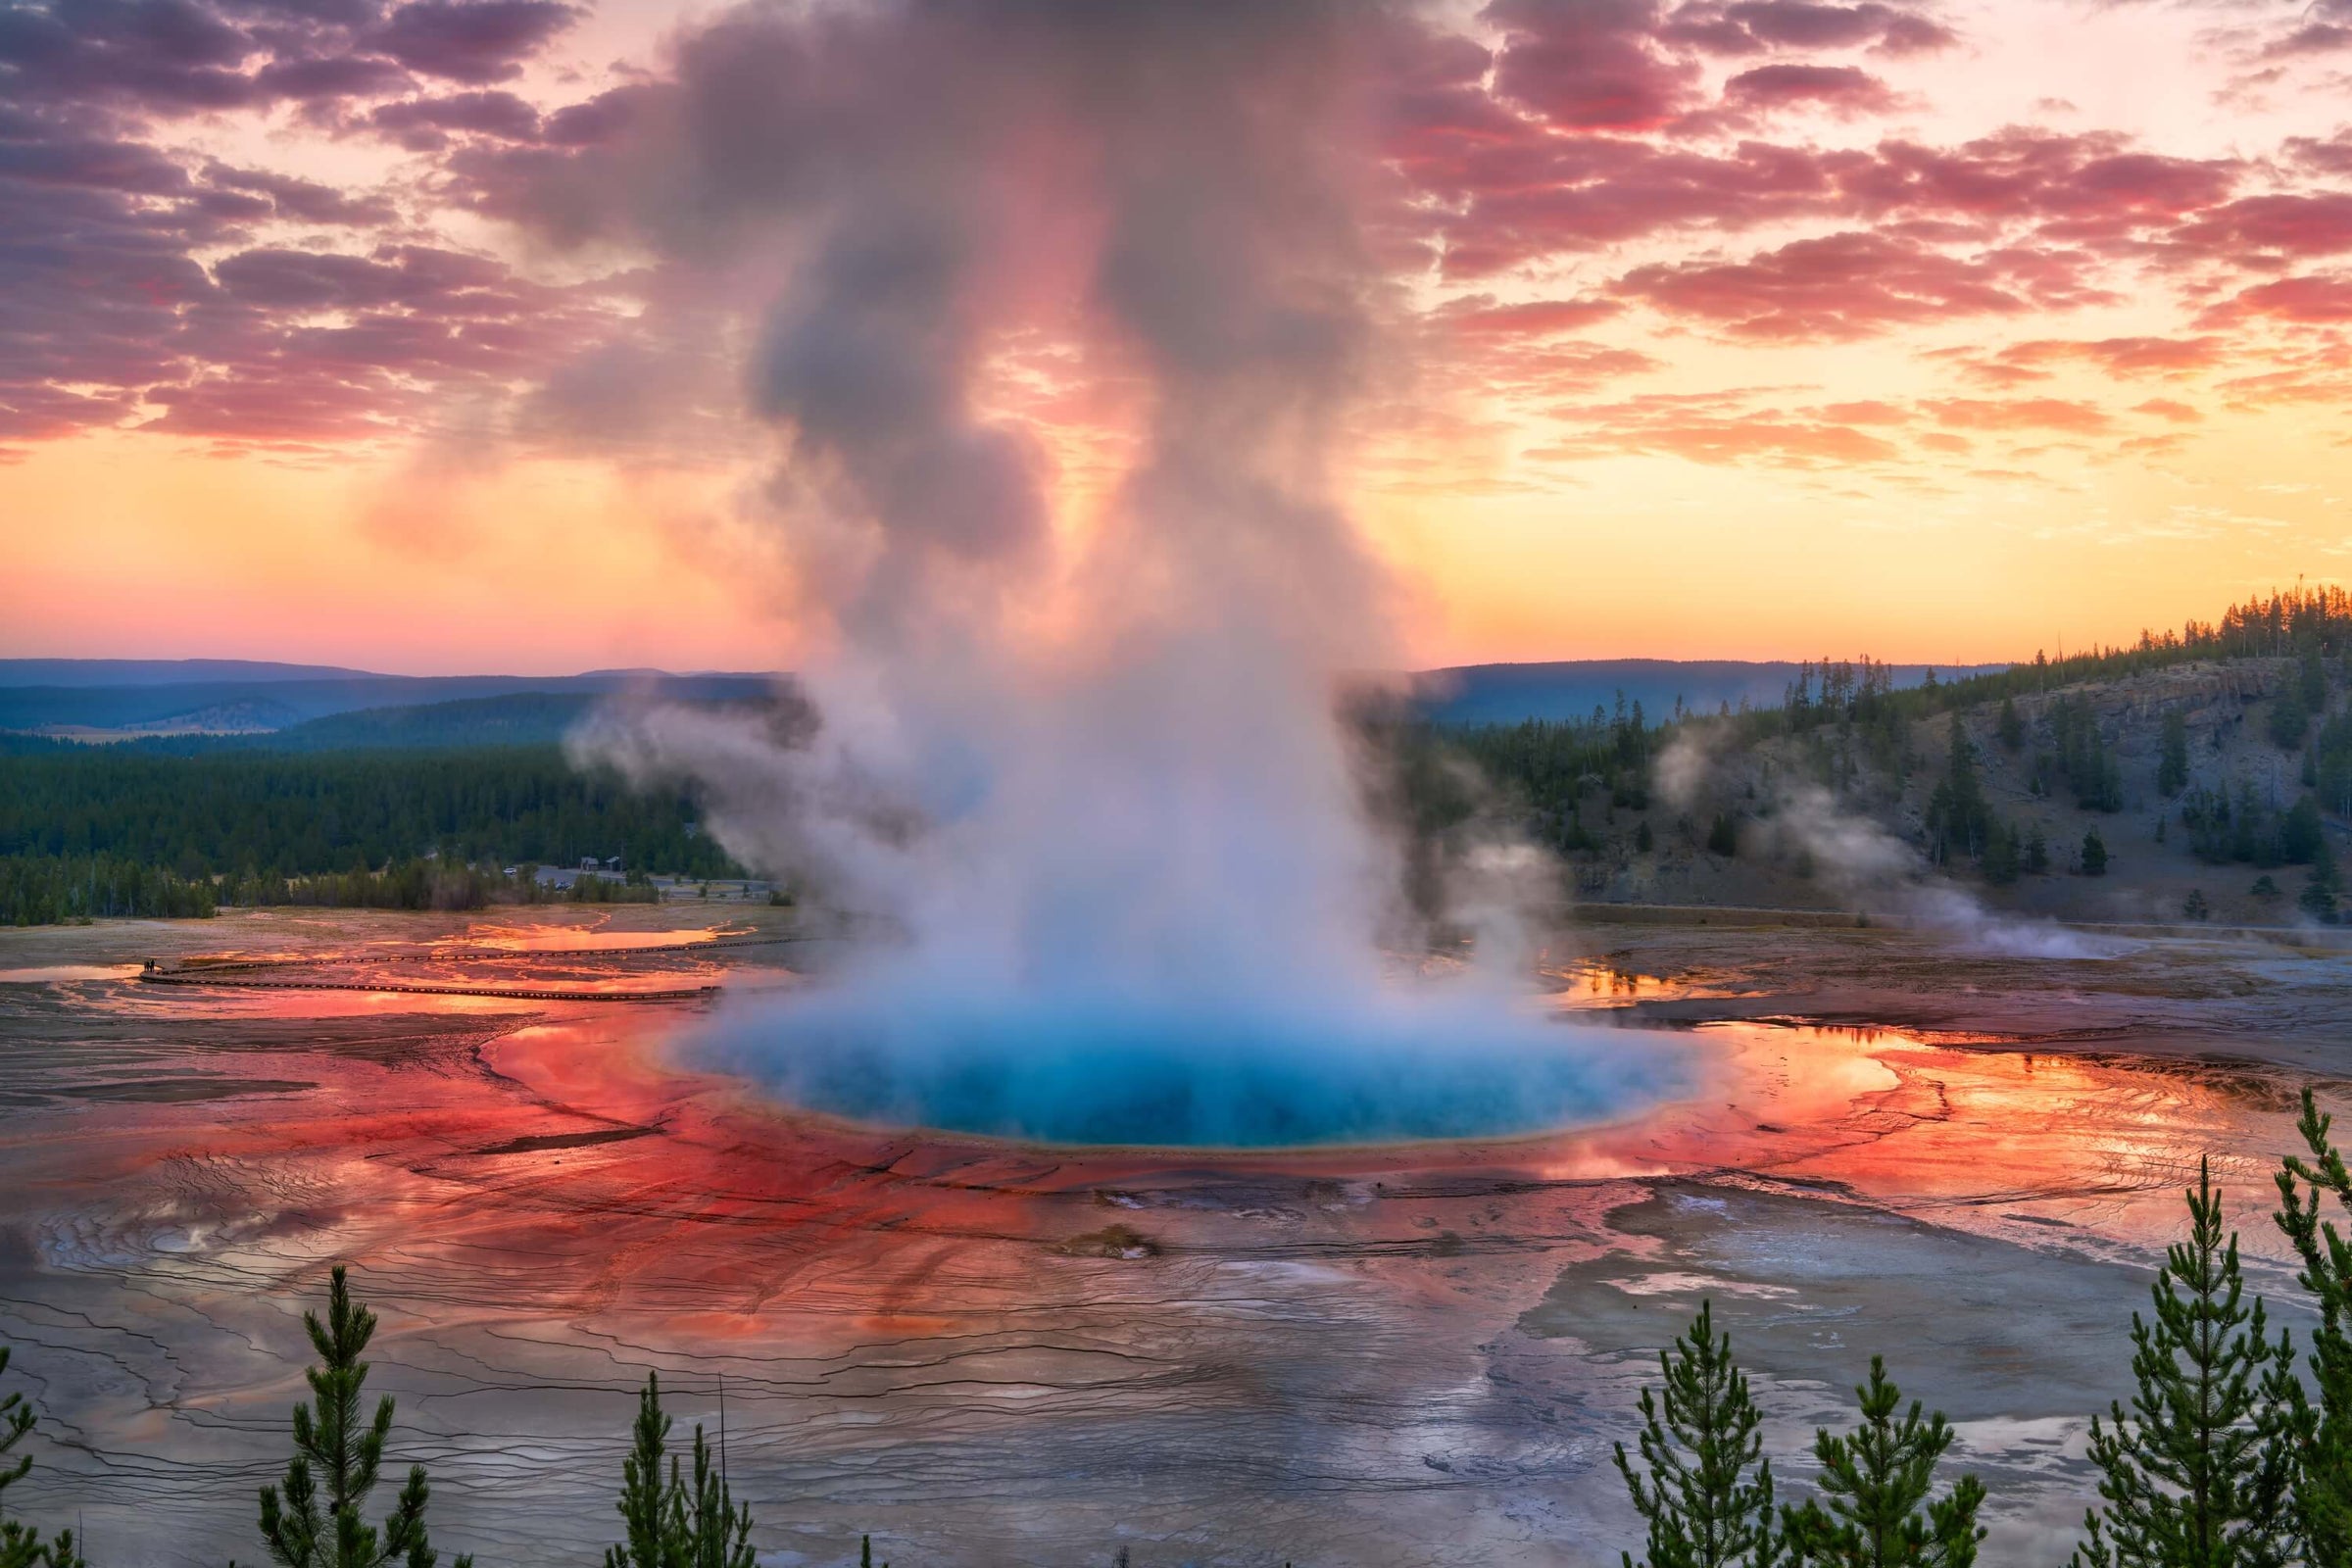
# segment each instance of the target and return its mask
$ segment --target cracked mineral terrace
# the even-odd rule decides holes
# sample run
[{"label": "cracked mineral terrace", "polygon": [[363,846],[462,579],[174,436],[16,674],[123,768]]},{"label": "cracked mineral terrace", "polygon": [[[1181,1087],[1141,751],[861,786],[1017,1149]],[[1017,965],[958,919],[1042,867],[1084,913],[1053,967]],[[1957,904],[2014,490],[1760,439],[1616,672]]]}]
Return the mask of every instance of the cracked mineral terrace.
[{"label": "cracked mineral terrace", "polygon": [[[1989,1562],[2060,1562],[2087,1496],[2083,1421],[2127,1387],[2129,1322],[2201,1152],[2213,1152],[2261,1290],[2294,1297],[2266,1210],[2299,1087],[2344,1107],[2352,967],[2344,956],[2254,944],[2139,940],[2101,959],[2040,960],[1947,952],[1926,933],[1609,925],[1563,935],[1545,970],[1557,1008],[1582,1020],[1684,1029],[1710,1068],[1693,1096],[1621,1124],[1512,1141],[1286,1152],[1067,1151],[844,1125],[776,1104],[672,1049],[708,1006],[700,987],[788,986],[826,956],[776,909],[687,930],[660,907],[509,918],[286,913],[0,933],[0,1318],[45,1417],[39,1465],[13,1499],[36,1517],[77,1511],[106,1563],[211,1563],[253,1550],[253,1490],[276,1472],[305,1356],[299,1317],[339,1258],[381,1313],[374,1380],[401,1398],[394,1457],[432,1468],[436,1541],[491,1563],[590,1559],[606,1541],[635,1387],[657,1366],[684,1421],[713,1421],[724,1376],[730,1471],[768,1562],[854,1560],[859,1532],[902,1564],[1179,1562],[1611,1564],[1636,1532],[1608,1456],[1661,1345],[1711,1296],[1758,1378],[1780,1467],[1801,1482],[1810,1424],[1840,1420],[1872,1351],[1958,1424],[1962,1456],[1991,1483]],[[139,984],[141,959],[243,957],[234,986]]]}]

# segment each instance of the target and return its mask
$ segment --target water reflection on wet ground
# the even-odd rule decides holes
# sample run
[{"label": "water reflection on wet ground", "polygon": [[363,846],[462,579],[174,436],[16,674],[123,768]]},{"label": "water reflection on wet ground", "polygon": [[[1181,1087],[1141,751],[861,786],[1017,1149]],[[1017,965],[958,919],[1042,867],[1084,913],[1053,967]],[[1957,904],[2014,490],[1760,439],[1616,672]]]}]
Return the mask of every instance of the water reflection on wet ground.
[{"label": "water reflection on wet ground", "polygon": [[[11,1502],[79,1509],[108,1562],[212,1562],[250,1548],[251,1491],[282,1461],[284,1411],[299,1390],[300,1307],[342,1257],[385,1315],[376,1373],[404,1400],[397,1448],[433,1466],[440,1538],[490,1562],[588,1557],[605,1542],[634,1385],[659,1365],[686,1419],[710,1418],[724,1374],[732,1472],[778,1561],[852,1559],[861,1530],[902,1563],[1137,1561],[1604,1564],[1634,1538],[1608,1455],[1660,1345],[1712,1297],[1758,1373],[1791,1472],[1812,1420],[1834,1419],[1873,1349],[1952,1416],[1995,1491],[1995,1562],[2059,1562],[2084,1500],[2081,1418],[2124,1389],[2127,1323],[2200,1153],[2213,1153],[2264,1290],[2291,1296],[2267,1220],[2271,1171],[2306,1082],[2334,1103],[2352,1026],[2352,963],[2289,949],[2147,942],[2103,960],[1954,955],[1903,933],[1610,927],[1563,945],[1545,968],[1556,1005],[1580,1019],[1671,1029],[1708,1064],[1699,1093],[1624,1124],[1509,1142],[1241,1154],[1053,1150],[845,1126],[779,1107],[678,1055],[711,1000],[606,1002],[589,994],[789,985],[822,951],[791,944],[790,911],[756,910],[740,925],[632,908],[590,917],[276,916],[6,935],[0,958],[0,1317],[60,1440]],[[145,985],[135,965],[224,953],[284,962],[221,972],[537,992],[527,996]]]}]

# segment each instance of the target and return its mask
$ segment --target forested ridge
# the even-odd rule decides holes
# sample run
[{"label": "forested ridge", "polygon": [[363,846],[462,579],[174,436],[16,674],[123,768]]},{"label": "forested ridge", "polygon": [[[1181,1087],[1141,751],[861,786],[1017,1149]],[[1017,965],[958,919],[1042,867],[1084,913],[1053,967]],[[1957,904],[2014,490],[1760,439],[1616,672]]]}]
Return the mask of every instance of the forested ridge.
[{"label": "forested ridge", "polygon": [[1730,882],[1735,859],[1756,869],[1740,892],[1791,896],[1754,875],[1810,878],[1813,838],[1775,827],[1776,815],[1813,791],[1806,808],[1912,845],[1926,867],[2002,887],[2032,876],[2108,876],[2121,830],[2130,840],[2130,875],[2168,882],[2140,898],[2194,921],[2210,917],[2210,900],[2190,886],[2196,867],[2300,868],[2300,890],[2264,877],[2238,898],[2235,919],[2336,919],[2343,821],[2352,814],[2352,602],[2336,588],[2272,594],[2229,609],[2218,621],[2059,660],[2041,656],[2001,672],[1897,688],[1891,667],[1868,658],[1802,662],[1778,705],[1648,712],[1624,697],[1580,718],[1448,726],[1404,710],[1375,724],[1375,737],[1400,759],[1396,797],[1419,860],[1458,856],[1502,829],[1565,856],[1578,897],[1706,903]]},{"label": "forested ridge", "polygon": [[[577,863],[583,858],[617,858],[630,870],[710,878],[743,873],[701,830],[699,805],[685,788],[635,791],[609,769],[578,770],[553,746],[462,750],[181,757],[78,747],[0,757],[0,923],[24,924],[80,916],[202,914],[217,902],[447,903],[460,868]],[[478,885],[458,902],[479,903]],[[428,858],[436,872],[414,869]]]},{"label": "forested ridge", "polygon": [[[1646,713],[1639,701],[1577,719],[1445,727],[1409,706],[1369,714],[1367,737],[1392,765],[1385,781],[1420,865],[1432,846],[1502,806],[1536,841],[1574,857],[1619,857],[1668,843],[1733,857],[1746,819],[1771,809],[1751,789],[1651,821],[1657,760],[1687,731],[1719,757],[1769,750],[1840,799],[1895,788],[1942,754],[1922,848],[1939,868],[1970,863],[1993,883],[2106,854],[2086,833],[2080,855],[1988,808],[1976,773],[1982,747],[1995,745],[2030,769],[2033,796],[2112,815],[2126,805],[2113,740],[2082,696],[2106,683],[2191,662],[2268,661],[2288,674],[2261,709],[2271,744],[2300,760],[2302,800],[2259,797],[2244,777],[2193,777],[2182,738],[2168,728],[2163,760],[2145,780],[2203,861],[2318,866],[2310,909],[2325,918],[2336,892],[2317,814],[2352,815],[2352,711],[2334,703],[2352,649],[2352,596],[2328,586],[2269,595],[2130,646],[2022,662],[2005,671],[1897,689],[1889,666],[1867,658],[1803,663],[1779,707]],[[0,737],[0,925],[108,915],[202,915],[219,903],[298,902],[455,907],[528,891],[495,884],[505,867],[618,858],[629,870],[703,878],[743,874],[700,828],[701,808],[689,787],[634,791],[610,770],[578,771],[555,744],[400,745],[402,738],[525,734],[566,721],[577,699],[524,694],[322,720],[313,741],[354,750],[261,750],[253,740],[179,736],[99,748],[32,737]],[[1956,721],[1975,715],[1977,740]]]}]

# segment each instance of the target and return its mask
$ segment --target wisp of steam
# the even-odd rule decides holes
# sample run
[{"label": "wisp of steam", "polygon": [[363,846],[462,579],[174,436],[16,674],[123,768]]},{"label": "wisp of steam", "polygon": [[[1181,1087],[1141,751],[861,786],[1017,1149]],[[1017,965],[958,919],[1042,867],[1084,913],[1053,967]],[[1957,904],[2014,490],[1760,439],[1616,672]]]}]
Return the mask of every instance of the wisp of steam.
[{"label": "wisp of steam", "polygon": [[[1347,672],[1395,666],[1393,589],[1341,503],[1348,431],[1377,386],[1401,384],[1384,319],[1374,55],[1410,44],[1411,19],[1351,3],[899,3],[744,8],[687,38],[633,156],[645,185],[622,196],[638,240],[774,276],[748,386],[787,447],[768,504],[786,532],[799,601],[829,641],[799,681],[815,718],[798,726],[672,709],[606,716],[574,745],[634,774],[702,780],[712,832],[737,856],[888,930],[820,983],[723,1011],[710,1049],[798,1102],[859,1119],[1073,1142],[1260,1145],[1509,1133],[1614,1115],[1680,1083],[1680,1052],[1659,1038],[1548,1024],[1493,972],[1427,986],[1392,979],[1379,953],[1401,932],[1397,851],[1373,821],[1336,696]],[[1024,394],[1078,409],[1115,458],[1108,476],[1070,473],[1020,412]],[[1489,955],[1512,950],[1491,888],[1471,899]]]},{"label": "wisp of steam", "polygon": [[[2133,950],[2137,943],[2067,929],[2054,921],[2024,919],[1996,912],[1964,888],[1933,879],[1922,853],[1865,814],[1845,808],[1829,790],[1806,780],[1772,792],[1772,817],[1753,825],[1757,849],[1802,856],[1848,906],[1875,916],[1901,923],[1942,939],[1967,953],[2005,957],[2067,959],[2112,958]],[[1679,809],[1690,808],[1710,781],[1715,765],[1703,739],[1686,731],[1662,751],[1653,772],[1663,798]]]}]

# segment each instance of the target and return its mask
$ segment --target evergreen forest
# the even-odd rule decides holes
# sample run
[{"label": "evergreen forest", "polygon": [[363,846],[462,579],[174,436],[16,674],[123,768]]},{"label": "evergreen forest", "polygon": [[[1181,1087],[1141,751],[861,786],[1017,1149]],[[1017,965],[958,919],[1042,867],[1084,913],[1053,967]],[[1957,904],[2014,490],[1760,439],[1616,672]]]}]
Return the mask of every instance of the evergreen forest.
[{"label": "evergreen forest", "polygon": [[701,828],[700,805],[688,789],[636,790],[609,770],[580,770],[555,746],[419,751],[381,750],[297,754],[235,752],[181,756],[101,747],[50,748],[0,757],[0,924],[38,924],[81,917],[205,915],[220,905],[305,903],[416,908],[475,906],[495,897],[533,897],[523,867],[617,859],[627,872],[712,878],[745,874]]}]

